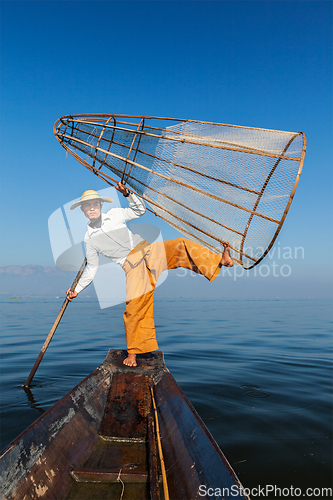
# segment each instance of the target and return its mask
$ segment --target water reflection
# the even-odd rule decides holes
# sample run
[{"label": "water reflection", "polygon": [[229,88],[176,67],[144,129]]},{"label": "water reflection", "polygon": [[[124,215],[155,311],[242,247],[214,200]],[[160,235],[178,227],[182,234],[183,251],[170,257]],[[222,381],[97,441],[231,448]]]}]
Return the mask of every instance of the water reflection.
[{"label": "water reflection", "polygon": [[47,411],[42,408],[40,406],[35,400],[34,396],[30,388],[28,387],[22,386],[28,398],[30,408],[35,409],[41,414],[46,413],[44,412]]}]

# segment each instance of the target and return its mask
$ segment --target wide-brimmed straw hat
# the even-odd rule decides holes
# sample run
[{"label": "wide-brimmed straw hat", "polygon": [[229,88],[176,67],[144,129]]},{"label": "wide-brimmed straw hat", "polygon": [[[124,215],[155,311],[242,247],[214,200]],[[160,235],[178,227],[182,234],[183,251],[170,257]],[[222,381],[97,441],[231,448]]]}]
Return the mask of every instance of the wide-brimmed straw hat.
[{"label": "wide-brimmed straw hat", "polygon": [[81,199],[77,202],[74,203],[70,208],[70,210],[72,210],[79,206],[85,201],[91,200],[94,199],[98,199],[102,202],[107,202],[112,203],[113,201],[114,200],[109,197],[102,197],[94,190],[87,190],[82,194]]}]

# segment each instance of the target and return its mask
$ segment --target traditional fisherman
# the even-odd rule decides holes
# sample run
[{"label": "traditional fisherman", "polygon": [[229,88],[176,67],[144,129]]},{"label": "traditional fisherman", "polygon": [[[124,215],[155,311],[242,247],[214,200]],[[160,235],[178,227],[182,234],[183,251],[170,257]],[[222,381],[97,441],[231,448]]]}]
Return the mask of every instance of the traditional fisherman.
[{"label": "traditional fisherman", "polygon": [[71,211],[79,206],[84,214],[89,220],[84,240],[86,250],[87,266],[73,292],[69,288],[66,293],[70,301],[92,282],[97,272],[99,263],[99,253],[109,258],[122,267],[126,275],[126,310],[123,316],[126,335],[128,357],[122,362],[129,366],[137,366],[136,355],[142,353],[150,352],[158,349],[153,313],[153,295],[159,276],[164,270],[182,267],[203,275],[210,281],[216,278],[222,266],[233,267],[233,262],[229,250],[229,244],[223,243],[224,249],[223,254],[217,254],[196,243],[182,237],[167,241],[160,241],[150,244],[138,235],[131,232],[125,223],[142,216],[146,210],[144,203],[139,197],[129,191],[127,187],[119,182],[115,187],[128,201],[128,208],[112,208],[106,213],[102,213],[102,202],[114,202],[110,197],[102,197],[94,190],[85,191],[82,195],[80,200],[71,206]]}]

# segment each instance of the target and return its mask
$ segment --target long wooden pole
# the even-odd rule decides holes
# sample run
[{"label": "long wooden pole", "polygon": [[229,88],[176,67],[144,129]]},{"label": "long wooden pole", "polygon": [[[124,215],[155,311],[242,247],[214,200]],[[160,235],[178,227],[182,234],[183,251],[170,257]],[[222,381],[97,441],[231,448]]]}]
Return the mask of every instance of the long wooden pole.
[{"label": "long wooden pole", "polygon": [[[28,388],[35,374],[44,355],[47,348],[50,343],[55,332],[66,309],[69,302],[67,296],[51,329],[46,339],[37,359],[36,360],[34,365],[26,381],[21,387]],[[81,276],[86,266],[87,262],[86,258],[85,258],[72,285],[70,290],[74,291],[75,287]]]},{"label": "long wooden pole", "polygon": [[163,454],[160,435],[159,424],[156,405],[153,390],[154,389],[150,388],[151,392],[153,406],[155,418],[156,432],[157,441],[159,454],[163,485],[164,493],[164,498],[165,500],[169,500],[169,495],[167,479],[165,464]]}]

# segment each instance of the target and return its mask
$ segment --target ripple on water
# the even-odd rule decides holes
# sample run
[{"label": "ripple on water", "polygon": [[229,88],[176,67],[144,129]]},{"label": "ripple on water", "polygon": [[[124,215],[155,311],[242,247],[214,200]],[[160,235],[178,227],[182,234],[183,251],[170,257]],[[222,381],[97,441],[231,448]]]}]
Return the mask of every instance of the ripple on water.
[{"label": "ripple on water", "polygon": [[268,392],[261,389],[260,387],[252,385],[243,385],[239,387],[244,390],[244,394],[249,397],[251,398],[258,399],[263,399],[268,398],[272,396],[272,394]]}]

